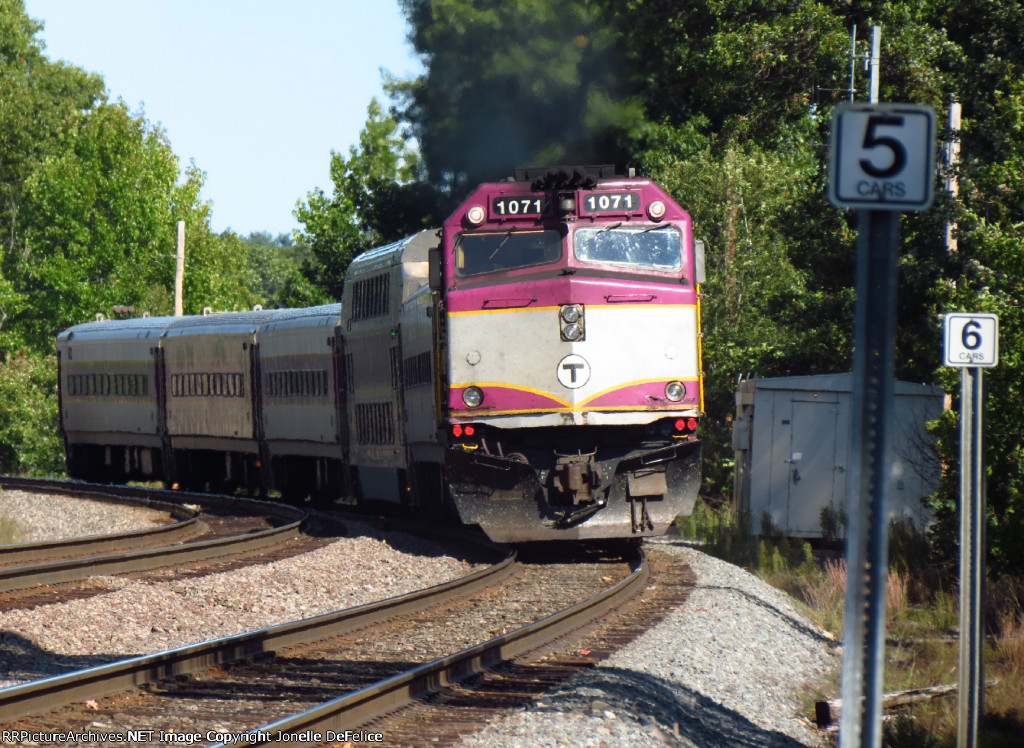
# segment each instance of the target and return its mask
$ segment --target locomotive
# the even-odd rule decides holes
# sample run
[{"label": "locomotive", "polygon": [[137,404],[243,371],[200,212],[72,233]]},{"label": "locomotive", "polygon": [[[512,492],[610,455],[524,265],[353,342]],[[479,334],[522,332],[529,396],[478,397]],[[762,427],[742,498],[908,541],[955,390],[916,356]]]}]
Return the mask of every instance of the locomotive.
[{"label": "locomotive", "polygon": [[521,169],[508,181],[482,184],[436,229],[359,254],[346,273],[341,302],[320,307],[92,322],[66,329],[57,337],[61,425],[70,476],[91,480],[158,480],[188,488],[282,494],[286,499],[348,499],[431,514],[450,512],[498,542],[636,538],[664,533],[676,517],[691,513],[700,483],[700,443],[696,431],[703,412],[699,284],[703,279],[703,247],[693,240],[690,216],[651,179],[615,175],[610,166],[549,170]]}]

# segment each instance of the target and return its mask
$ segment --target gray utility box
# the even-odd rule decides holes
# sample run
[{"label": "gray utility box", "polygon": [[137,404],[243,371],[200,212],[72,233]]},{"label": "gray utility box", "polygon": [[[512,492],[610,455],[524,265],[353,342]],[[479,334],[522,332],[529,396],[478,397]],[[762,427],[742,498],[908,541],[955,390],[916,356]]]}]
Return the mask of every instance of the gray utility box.
[{"label": "gray utility box", "polygon": [[[852,374],[838,374],[741,380],[736,396],[737,407],[731,440],[736,459],[733,496],[733,508],[749,514],[753,533],[761,533],[762,517],[768,515],[775,526],[787,535],[810,538],[843,536],[843,527],[835,525],[844,516],[851,451],[849,442]],[[947,401],[942,388],[896,381],[894,422],[889,455],[895,473],[889,503],[890,517],[904,515],[912,519],[916,527],[923,528],[932,519],[920,500],[934,491],[942,471],[924,424],[939,417]]]}]

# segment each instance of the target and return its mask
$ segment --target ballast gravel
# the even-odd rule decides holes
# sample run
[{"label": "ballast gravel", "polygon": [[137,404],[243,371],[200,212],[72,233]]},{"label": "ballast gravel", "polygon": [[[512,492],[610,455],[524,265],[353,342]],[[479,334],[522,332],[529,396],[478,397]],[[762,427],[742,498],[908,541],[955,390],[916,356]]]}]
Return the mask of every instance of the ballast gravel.
[{"label": "ballast gravel", "polygon": [[0,489],[0,544],[37,542],[126,532],[167,524],[171,521],[166,512],[140,506],[120,505],[56,494],[33,493],[15,489]]},{"label": "ballast gravel", "polygon": [[704,554],[680,541],[651,541],[692,566],[698,585],[681,609],[672,611],[661,623],[590,670],[580,673],[564,686],[536,698],[523,709],[501,717],[460,743],[465,748],[588,748],[611,748],[660,745],[700,748],[790,748],[825,745],[813,730],[801,693],[811,702],[817,689],[827,685],[830,675],[838,670],[838,643],[796,611],[788,596],[740,568]]},{"label": "ballast gravel", "polygon": [[[810,723],[807,705],[838,669],[838,643],[798,613],[788,596],[739,568],[706,555],[680,540],[648,541],[692,566],[699,583],[684,605],[626,647],[559,688],[536,697],[525,707],[497,718],[460,743],[466,748],[528,748],[656,746],[774,748],[823,745]],[[113,590],[90,598],[0,614],[0,687],[137,654],[148,653],[377,600],[434,584],[468,573],[471,567],[430,544],[347,521],[352,536],[300,557],[194,579],[143,582],[113,577],[99,580]],[[161,520],[149,510],[101,505],[85,508],[79,500],[7,490],[0,493],[0,518],[17,518],[24,541],[138,529]]]},{"label": "ballast gravel", "polygon": [[[476,567],[446,553],[440,545],[401,533],[383,532],[359,521],[345,520],[349,536],[309,553],[256,566],[194,578],[154,580],[151,573],[145,581],[121,577],[94,577],[94,583],[111,590],[88,598],[0,613],[0,687],[141,654],[146,654],[343,609],[429,587],[470,573]],[[23,537],[36,536],[29,528],[30,518],[47,517],[47,539],[142,528],[154,520],[147,510],[115,505],[106,507],[105,515],[75,508],[75,499],[5,490],[0,496],[0,515],[19,518]],[[79,513],[91,514],[88,520],[79,518]],[[61,530],[56,515],[64,519]]]}]

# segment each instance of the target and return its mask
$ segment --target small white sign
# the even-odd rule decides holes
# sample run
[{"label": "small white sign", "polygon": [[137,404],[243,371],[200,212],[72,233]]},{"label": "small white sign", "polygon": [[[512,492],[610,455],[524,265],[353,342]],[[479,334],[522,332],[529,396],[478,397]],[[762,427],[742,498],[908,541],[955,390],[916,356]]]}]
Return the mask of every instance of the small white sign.
[{"label": "small white sign", "polygon": [[994,314],[973,313],[947,313],[944,318],[944,362],[947,367],[995,367],[998,361],[998,316]]},{"label": "small white sign", "polygon": [[908,211],[926,210],[933,200],[935,169],[935,114],[930,106],[910,104],[877,104],[853,103],[836,105],[833,113],[830,146],[830,165],[828,198],[835,207],[875,210]]}]

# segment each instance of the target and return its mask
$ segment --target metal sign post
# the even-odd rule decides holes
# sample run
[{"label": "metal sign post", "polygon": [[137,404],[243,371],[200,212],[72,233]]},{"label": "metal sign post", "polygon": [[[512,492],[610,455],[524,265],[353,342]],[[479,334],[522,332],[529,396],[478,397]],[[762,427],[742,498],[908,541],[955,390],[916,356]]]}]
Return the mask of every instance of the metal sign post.
[{"label": "metal sign post", "polygon": [[984,711],[983,666],[984,629],[983,598],[985,571],[984,557],[985,547],[984,519],[986,507],[982,443],[984,399],[983,394],[983,367],[996,366],[998,359],[998,317],[990,314],[948,313],[944,319],[944,364],[961,368],[961,414],[960,488],[961,496],[960,545],[959,678],[957,748],[974,748],[978,743],[980,721]]},{"label": "metal sign post", "polygon": [[888,445],[894,398],[894,360],[900,211],[927,209],[933,196],[935,117],[931,108],[905,104],[846,104],[836,106],[832,122],[829,200],[838,207],[861,209],[859,225],[851,432],[851,453],[847,505],[847,585],[841,694],[844,706],[840,726],[841,748],[881,746],[881,703],[884,666],[885,606],[888,553],[888,516],[886,501],[892,475]]}]

